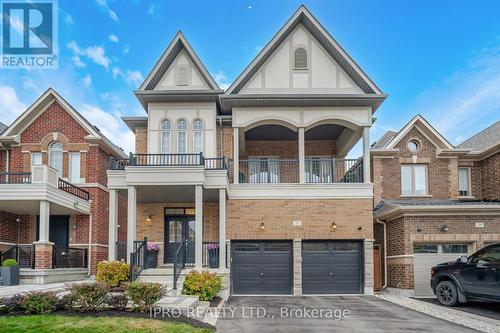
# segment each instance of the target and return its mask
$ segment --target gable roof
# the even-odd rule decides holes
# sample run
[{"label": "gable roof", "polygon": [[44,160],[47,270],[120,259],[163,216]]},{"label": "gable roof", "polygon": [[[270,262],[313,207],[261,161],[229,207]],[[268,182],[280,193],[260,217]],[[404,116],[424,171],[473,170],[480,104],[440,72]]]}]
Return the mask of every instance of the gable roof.
[{"label": "gable roof", "polygon": [[481,151],[486,150],[496,145],[500,144],[500,121],[498,121],[480,132],[474,135],[457,146],[463,148],[471,148],[475,151]]},{"label": "gable roof", "polygon": [[8,126],[1,122],[0,123],[0,135]]},{"label": "gable roof", "polygon": [[393,139],[397,134],[397,132],[388,130],[384,133],[382,137],[377,140],[373,145],[372,143],[371,149],[380,149],[385,147],[389,141]]},{"label": "gable roof", "polygon": [[5,142],[11,143],[19,140],[18,138],[21,133],[34,121],[56,100],[88,133],[86,137],[87,140],[102,143],[104,148],[111,154],[115,156],[125,157],[126,156],[122,149],[114,144],[102,134],[98,128],[92,124],[75,109],[52,88],[48,88],[33,104],[29,107],[9,126],[4,130],[0,136],[0,143]]},{"label": "gable roof", "polygon": [[153,90],[157,85],[181,50],[184,49],[195,65],[197,69],[201,74],[209,86],[213,90],[220,90],[218,85],[209,73],[181,31],[178,31],[177,33],[144,81],[137,91]]},{"label": "gable roof", "polygon": [[356,84],[367,94],[382,94],[381,90],[373,82],[347,53],[309,11],[304,5],[301,5],[285,24],[230,86],[227,90],[225,94],[237,94],[254,75],[281,44],[299,23],[300,23],[308,30]]}]

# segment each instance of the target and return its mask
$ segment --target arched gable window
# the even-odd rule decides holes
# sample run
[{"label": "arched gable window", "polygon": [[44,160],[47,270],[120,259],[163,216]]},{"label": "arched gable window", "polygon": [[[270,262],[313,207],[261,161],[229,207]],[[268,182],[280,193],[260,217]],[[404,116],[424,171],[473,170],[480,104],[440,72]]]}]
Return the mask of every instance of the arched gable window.
[{"label": "arched gable window", "polygon": [[171,153],[172,130],[171,121],[167,119],[162,121],[160,129],[160,152],[164,154],[168,154]]},{"label": "arched gable window", "polygon": [[57,170],[60,177],[61,175],[62,177],[63,156],[63,147],[61,143],[56,141],[53,141],[49,146],[49,166]]},{"label": "arched gable window", "polygon": [[298,47],[294,52],[294,69],[307,69],[308,67],[307,52],[305,48],[301,47]]},{"label": "arched gable window", "polygon": [[188,70],[187,66],[183,65],[182,65],[177,68],[177,85],[180,86],[187,86],[188,84]]},{"label": "arched gable window", "polygon": [[187,153],[187,121],[183,119],[179,119],[177,123],[177,153],[182,154]]},{"label": "arched gable window", "polygon": [[193,123],[193,153],[201,153],[203,152],[204,142],[203,137],[204,139],[203,130],[203,121],[200,119],[196,119]]}]

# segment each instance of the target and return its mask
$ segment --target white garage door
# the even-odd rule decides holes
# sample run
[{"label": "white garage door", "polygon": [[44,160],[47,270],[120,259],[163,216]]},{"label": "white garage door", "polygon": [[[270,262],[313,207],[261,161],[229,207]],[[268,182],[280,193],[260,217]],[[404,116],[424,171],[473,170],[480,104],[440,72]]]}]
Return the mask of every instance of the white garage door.
[{"label": "white garage door", "polygon": [[469,247],[468,244],[414,244],[414,288],[416,296],[430,296],[434,295],[430,286],[431,270],[432,267],[438,264],[447,262],[454,261],[462,255],[467,255],[469,251]]}]

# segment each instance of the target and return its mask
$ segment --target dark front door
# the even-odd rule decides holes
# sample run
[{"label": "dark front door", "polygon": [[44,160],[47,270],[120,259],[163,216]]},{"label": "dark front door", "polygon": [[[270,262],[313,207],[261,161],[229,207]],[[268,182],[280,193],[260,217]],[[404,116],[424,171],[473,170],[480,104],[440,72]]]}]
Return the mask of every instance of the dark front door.
[{"label": "dark front door", "polygon": [[[49,226],[49,241],[54,243],[57,246],[69,246],[69,216],[63,215],[50,215]],[[36,240],[39,240],[39,216],[37,216],[36,229]]]},{"label": "dark front door", "polygon": [[337,294],[362,293],[362,267],[361,242],[345,241],[302,241],[302,288],[304,294]]},{"label": "dark front door", "polygon": [[195,218],[194,216],[184,215],[179,216],[165,216],[165,250],[164,263],[173,263],[175,254],[178,248],[182,243],[185,247],[186,255],[186,263],[194,263]]},{"label": "dark front door", "polygon": [[232,286],[234,294],[292,294],[292,245],[290,241],[233,241],[231,253],[232,257],[231,267],[232,271]]}]

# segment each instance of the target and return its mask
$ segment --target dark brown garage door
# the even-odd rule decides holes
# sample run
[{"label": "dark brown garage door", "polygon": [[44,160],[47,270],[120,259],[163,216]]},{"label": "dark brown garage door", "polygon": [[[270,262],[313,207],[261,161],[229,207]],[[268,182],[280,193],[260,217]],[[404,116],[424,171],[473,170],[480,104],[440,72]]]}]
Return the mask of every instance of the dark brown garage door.
[{"label": "dark brown garage door", "polygon": [[350,241],[302,241],[302,257],[303,261],[302,268],[302,290],[304,294],[353,294],[362,293],[362,243]]},{"label": "dark brown garage door", "polygon": [[232,276],[232,286],[234,294],[291,294],[292,290],[292,244],[288,241],[233,241],[231,250],[232,260],[231,264]]}]

